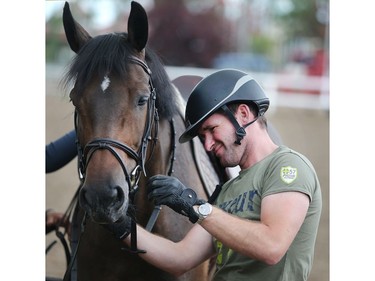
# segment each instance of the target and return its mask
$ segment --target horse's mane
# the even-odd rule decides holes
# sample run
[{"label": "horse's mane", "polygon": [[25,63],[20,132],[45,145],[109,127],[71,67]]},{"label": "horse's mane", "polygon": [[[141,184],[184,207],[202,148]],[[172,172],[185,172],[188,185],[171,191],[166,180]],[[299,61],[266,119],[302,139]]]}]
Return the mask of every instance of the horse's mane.
[{"label": "horse's mane", "polygon": [[[112,34],[100,35],[95,37],[90,40],[84,45],[73,59],[68,70],[64,76],[62,82],[65,87],[75,82],[75,93],[81,93],[89,81],[97,76],[102,77],[110,73],[126,78],[129,74],[129,57],[135,54],[132,48],[128,42],[126,33],[110,33]],[[156,105],[161,118],[170,119],[173,115],[177,113],[177,101],[174,89],[160,59],[152,49],[146,47],[146,62],[151,70],[151,78],[157,94]]]}]

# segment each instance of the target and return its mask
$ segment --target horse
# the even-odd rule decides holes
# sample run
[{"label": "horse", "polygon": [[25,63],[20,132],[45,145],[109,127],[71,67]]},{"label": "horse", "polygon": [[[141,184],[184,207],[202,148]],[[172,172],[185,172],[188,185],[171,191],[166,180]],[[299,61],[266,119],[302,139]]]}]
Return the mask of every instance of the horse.
[{"label": "horse", "polygon": [[136,233],[132,231],[132,246],[129,250],[103,226],[124,219],[131,220],[132,226],[136,223],[157,234],[173,241],[180,241],[192,226],[188,219],[166,207],[155,206],[148,200],[146,187],[147,179],[156,174],[172,175],[188,186],[195,190],[199,198],[206,199],[211,195],[215,186],[223,180],[225,176],[212,158],[204,150],[199,140],[183,144],[178,144],[177,138],[185,130],[184,113],[184,100],[175,86],[171,83],[161,60],[147,44],[148,36],[148,21],[146,12],[140,4],[132,1],[126,32],[111,33],[92,37],[74,18],[66,1],[63,11],[63,24],[68,44],[75,55],[63,79],[65,86],[71,88],[69,96],[75,110],[75,125],[77,137],[78,163],[81,185],[77,193],[79,202],[75,207],[73,218],[72,248],[74,264],[66,274],[63,280],[76,279],[81,281],[118,280],[156,281],[175,280],[184,280],[205,281],[210,279],[210,265],[208,261],[179,277],[175,277],[149,264],[142,260],[143,249],[136,249]]}]

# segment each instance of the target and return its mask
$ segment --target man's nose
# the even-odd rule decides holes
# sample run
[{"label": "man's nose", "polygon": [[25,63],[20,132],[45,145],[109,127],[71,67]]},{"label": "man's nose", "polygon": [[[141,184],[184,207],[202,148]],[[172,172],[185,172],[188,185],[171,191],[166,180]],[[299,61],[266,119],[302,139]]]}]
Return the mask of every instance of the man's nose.
[{"label": "man's nose", "polygon": [[206,151],[212,151],[214,146],[214,142],[212,137],[211,136],[207,136],[207,134],[204,139],[204,147]]}]

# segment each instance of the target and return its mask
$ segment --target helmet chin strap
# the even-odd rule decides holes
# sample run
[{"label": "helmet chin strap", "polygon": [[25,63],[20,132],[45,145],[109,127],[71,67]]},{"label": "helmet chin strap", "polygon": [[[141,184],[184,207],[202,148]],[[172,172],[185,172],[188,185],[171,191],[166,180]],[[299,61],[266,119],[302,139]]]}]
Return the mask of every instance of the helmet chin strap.
[{"label": "helmet chin strap", "polygon": [[235,128],[236,132],[235,133],[237,138],[234,144],[241,145],[241,141],[244,137],[246,134],[245,128],[252,124],[258,119],[259,115],[260,114],[257,115],[255,119],[248,123],[243,126],[240,126],[236,119],[234,115],[227,106],[228,105],[223,105],[221,108],[223,109],[225,113],[228,117]]}]

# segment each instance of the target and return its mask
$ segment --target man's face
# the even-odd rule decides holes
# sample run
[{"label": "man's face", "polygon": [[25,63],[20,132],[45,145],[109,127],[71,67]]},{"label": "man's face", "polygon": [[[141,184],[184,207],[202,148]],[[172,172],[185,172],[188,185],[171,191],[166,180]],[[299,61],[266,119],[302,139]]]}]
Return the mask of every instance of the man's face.
[{"label": "man's face", "polygon": [[239,150],[239,146],[234,144],[236,138],[234,126],[231,123],[227,117],[222,114],[216,113],[212,115],[203,122],[198,132],[199,136],[204,140],[204,146],[207,151],[212,151],[215,155],[219,159],[221,164],[225,167],[232,167],[238,165],[240,160],[239,156],[241,152]]}]

